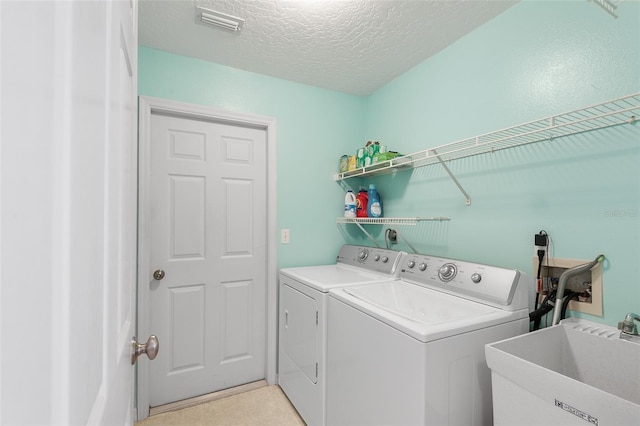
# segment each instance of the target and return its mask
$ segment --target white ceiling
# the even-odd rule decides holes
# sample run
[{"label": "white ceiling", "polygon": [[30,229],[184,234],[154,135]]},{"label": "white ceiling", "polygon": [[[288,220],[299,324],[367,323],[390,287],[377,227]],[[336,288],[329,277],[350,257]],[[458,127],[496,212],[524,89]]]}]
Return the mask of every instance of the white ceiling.
[{"label": "white ceiling", "polygon": [[[517,1],[477,0],[340,0],[141,0],[139,4],[139,41],[142,45],[235,68],[352,94],[368,95],[404,72],[445,48],[513,5]],[[245,19],[243,31],[235,33],[196,23],[196,4]]]}]

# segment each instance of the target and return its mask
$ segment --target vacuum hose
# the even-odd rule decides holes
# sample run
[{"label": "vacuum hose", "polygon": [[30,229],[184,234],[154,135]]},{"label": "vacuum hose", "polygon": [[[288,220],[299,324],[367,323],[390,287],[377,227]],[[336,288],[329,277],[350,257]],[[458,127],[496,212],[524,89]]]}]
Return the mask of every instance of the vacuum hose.
[{"label": "vacuum hose", "polygon": [[567,280],[572,277],[578,275],[591,269],[598,263],[604,261],[605,256],[601,254],[592,261],[586,264],[577,266],[573,268],[569,269],[562,273],[560,277],[556,295],[556,301],[553,315],[552,326],[559,323],[561,314],[562,300],[564,297],[564,292]]}]

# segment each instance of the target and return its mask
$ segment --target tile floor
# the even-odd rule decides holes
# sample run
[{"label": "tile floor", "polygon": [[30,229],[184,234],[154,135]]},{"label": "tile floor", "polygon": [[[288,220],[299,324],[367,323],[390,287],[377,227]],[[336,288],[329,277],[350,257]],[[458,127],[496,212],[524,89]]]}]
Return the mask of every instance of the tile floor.
[{"label": "tile floor", "polygon": [[135,424],[135,426],[304,426],[304,423],[279,386],[278,385],[267,386],[182,409],[153,415]]}]

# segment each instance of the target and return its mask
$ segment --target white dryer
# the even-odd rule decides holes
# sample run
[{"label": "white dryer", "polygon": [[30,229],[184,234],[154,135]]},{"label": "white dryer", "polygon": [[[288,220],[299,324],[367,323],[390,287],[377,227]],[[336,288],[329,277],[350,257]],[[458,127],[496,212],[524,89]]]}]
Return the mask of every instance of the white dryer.
[{"label": "white dryer", "polygon": [[327,423],[331,425],[492,425],[492,403],[490,372],[486,364],[483,345],[528,332],[528,292],[534,281],[519,271],[430,256],[408,254],[400,271],[400,280],[335,289],[330,292],[328,315],[328,332]]},{"label": "white dryer", "polygon": [[326,373],[327,314],[328,292],[332,289],[348,286],[374,283],[398,279],[401,260],[406,253],[397,251],[344,244],[339,253],[335,264],[281,269],[279,279],[279,384],[297,410],[308,425],[326,425]]}]

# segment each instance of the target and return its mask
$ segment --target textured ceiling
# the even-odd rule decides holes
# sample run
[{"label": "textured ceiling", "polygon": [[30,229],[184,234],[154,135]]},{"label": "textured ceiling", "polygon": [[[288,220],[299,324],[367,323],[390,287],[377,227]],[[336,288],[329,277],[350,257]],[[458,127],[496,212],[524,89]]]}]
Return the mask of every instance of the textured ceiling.
[{"label": "textured ceiling", "polygon": [[[139,4],[139,41],[141,45],[240,69],[357,95],[368,95],[394,78],[438,52],[516,3],[515,1],[449,0],[428,1],[372,0],[141,0]],[[196,4],[245,19],[243,31],[234,33],[196,23]]]}]

